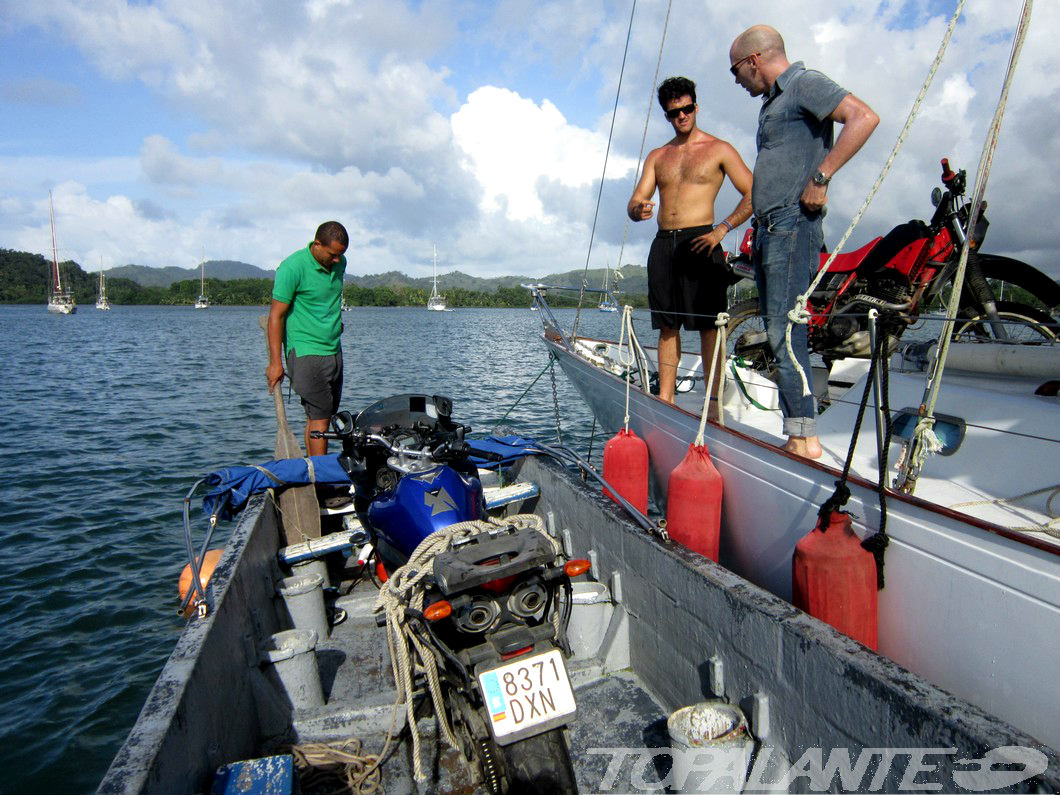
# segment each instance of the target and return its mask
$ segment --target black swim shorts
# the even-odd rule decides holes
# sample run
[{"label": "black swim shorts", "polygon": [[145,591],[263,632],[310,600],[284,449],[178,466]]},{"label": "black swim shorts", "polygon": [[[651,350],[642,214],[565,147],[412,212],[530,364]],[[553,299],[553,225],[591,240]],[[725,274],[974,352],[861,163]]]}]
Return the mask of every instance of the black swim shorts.
[{"label": "black swim shorts", "polygon": [[298,356],[292,349],[287,356],[287,372],[294,390],[300,397],[308,419],[329,419],[338,409],[341,395],[343,378],[343,361],[341,352],[331,355],[316,355]]},{"label": "black swim shorts", "polygon": [[683,327],[690,330],[709,330],[715,328],[716,314],[727,310],[727,288],[730,282],[724,266],[724,250],[717,245],[711,254],[706,251],[695,253],[691,250],[691,240],[712,231],[712,224],[676,230],[660,230],[652,244],[648,259],[649,305],[652,311],[652,329]]}]

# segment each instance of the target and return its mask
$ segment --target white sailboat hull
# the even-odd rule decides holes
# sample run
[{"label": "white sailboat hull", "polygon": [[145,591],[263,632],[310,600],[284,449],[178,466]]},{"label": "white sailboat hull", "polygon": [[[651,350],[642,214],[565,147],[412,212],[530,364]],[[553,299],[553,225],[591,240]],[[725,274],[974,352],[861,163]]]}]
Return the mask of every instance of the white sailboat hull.
[{"label": "white sailboat hull", "polygon": [[[1060,693],[1060,561],[1057,547],[1030,540],[916,498],[888,493],[886,530],[891,540],[886,553],[886,586],[879,594],[879,652],[939,686],[999,716],[1055,748],[1060,746],[1060,721],[1056,720]],[[705,441],[724,482],[720,562],[740,575],[788,600],[791,594],[791,557],[796,542],[813,528],[819,506],[832,495],[839,470],[805,462],[745,433],[707,424]],[[630,426],[648,445],[654,494],[665,495],[670,472],[681,462],[696,434],[700,418],[635,389],[630,390]],[[566,373],[609,433],[622,427],[626,395],[625,382],[552,341],[548,343]],[[852,478],[849,484],[852,496],[847,508],[862,538],[879,527],[879,502],[874,483]]]},{"label": "white sailboat hull", "polygon": [[52,297],[47,306],[49,312],[67,315],[76,313],[76,305],[71,298],[58,298]]}]

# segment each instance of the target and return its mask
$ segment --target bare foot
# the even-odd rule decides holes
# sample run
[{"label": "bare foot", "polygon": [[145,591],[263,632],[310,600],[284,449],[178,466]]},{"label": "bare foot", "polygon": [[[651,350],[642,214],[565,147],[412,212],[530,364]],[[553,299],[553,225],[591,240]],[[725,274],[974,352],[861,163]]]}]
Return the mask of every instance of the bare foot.
[{"label": "bare foot", "polygon": [[802,437],[796,436],[790,436],[788,442],[781,448],[798,456],[810,459],[817,459],[822,456],[823,450],[817,436]]}]

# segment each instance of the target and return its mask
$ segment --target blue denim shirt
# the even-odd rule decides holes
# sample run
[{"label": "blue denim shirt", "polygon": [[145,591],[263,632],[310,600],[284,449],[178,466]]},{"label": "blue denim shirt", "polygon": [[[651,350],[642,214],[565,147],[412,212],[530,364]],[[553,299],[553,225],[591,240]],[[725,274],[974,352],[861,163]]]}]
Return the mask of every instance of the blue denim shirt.
[{"label": "blue denim shirt", "polygon": [[752,205],[755,216],[760,219],[781,208],[796,205],[805,187],[833,144],[833,122],[828,118],[848,92],[818,71],[806,69],[801,61],[792,64],[777,78],[770,92],[763,99],[757,135],[758,156],[755,164],[752,194]]}]

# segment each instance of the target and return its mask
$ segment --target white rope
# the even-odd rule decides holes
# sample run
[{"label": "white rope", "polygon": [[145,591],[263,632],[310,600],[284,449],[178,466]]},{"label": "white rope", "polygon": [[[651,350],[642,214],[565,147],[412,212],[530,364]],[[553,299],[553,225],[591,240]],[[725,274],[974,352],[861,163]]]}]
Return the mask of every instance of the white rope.
[{"label": "white rope", "polygon": [[[623,366],[625,385],[625,406],[624,425],[625,431],[629,433],[630,410],[629,412],[631,381],[631,368],[635,361],[635,353],[633,348],[632,309],[631,305],[624,305],[620,335],[618,346],[618,359]],[[628,346],[628,357],[624,353],[623,342]]]},{"label": "white rope", "polygon": [[[717,315],[715,324],[718,329],[715,339],[714,347],[710,362],[710,373],[706,380],[706,391],[697,435],[694,442],[695,446],[702,446],[704,442],[704,433],[708,415],[716,369],[721,369],[721,390],[724,390],[724,367],[718,368],[719,351],[723,349],[725,331],[730,317],[727,312],[722,312]],[[718,413],[720,418],[722,413],[719,399]]]},{"label": "white rope", "polygon": [[934,414],[952,336],[952,324],[957,318],[971,242],[971,233],[980,216],[985,192],[998,142],[1008,96],[1016,65],[1026,37],[1033,5],[1032,0],[1025,0],[1017,27],[1001,93],[987,134],[972,196],[967,225],[968,234],[962,247],[947,311],[947,322],[943,323],[931,373],[928,377],[922,402],[924,411],[911,438],[906,445],[910,455],[904,457],[904,466],[898,478],[900,490],[912,494],[921,469],[928,455],[942,449],[933,431],[935,419]]},{"label": "white rope", "polygon": [[[411,737],[415,780],[421,782],[426,779],[421,758],[421,741],[415,719],[413,702],[414,674],[418,669],[426,677],[440,734],[451,747],[462,752],[446,716],[446,709],[438,672],[439,664],[432,649],[424,643],[409,629],[406,607],[422,612],[426,591],[425,578],[433,572],[433,560],[436,555],[451,548],[456,540],[501,527],[514,526],[519,529],[535,530],[548,538],[556,554],[560,553],[559,543],[546,533],[543,519],[533,514],[519,514],[500,519],[474,520],[454,524],[431,533],[420,543],[405,565],[397,569],[381,587],[375,606],[376,611],[382,610],[386,615],[388,644],[397,694],[395,705],[404,704]],[[386,758],[395,731],[392,725],[379,759]],[[558,621],[558,610],[553,620]]]},{"label": "white rope", "polygon": [[798,373],[803,387],[803,395],[808,396],[812,394],[806,374],[794,354],[791,342],[792,325],[796,323],[808,324],[811,315],[806,307],[808,300],[856,227],[888,174],[918,114],[923,101],[939,67],[963,8],[965,0],[959,0],[958,4],[924,82],[911,108],[904,125],[884,166],[858,211],[854,215],[846,231],[830,254],[826,262],[818,271],[807,290],[797,298],[794,308],[787,314],[788,322],[785,333],[785,343],[789,360],[793,362]]}]

